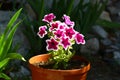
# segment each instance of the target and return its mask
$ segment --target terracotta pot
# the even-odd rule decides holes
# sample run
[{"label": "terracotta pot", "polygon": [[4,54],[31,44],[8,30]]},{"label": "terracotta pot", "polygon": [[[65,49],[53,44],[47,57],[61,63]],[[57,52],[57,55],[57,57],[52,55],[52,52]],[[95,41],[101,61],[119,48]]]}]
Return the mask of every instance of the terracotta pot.
[{"label": "terracotta pot", "polygon": [[32,80],[86,80],[87,73],[90,69],[90,63],[82,57],[78,56],[75,56],[74,59],[81,60],[87,63],[88,63],[88,65],[80,69],[66,70],[59,70],[49,69],[45,69],[41,67],[42,68],[39,68],[33,65],[35,63],[42,61],[47,61],[50,56],[49,54],[41,54],[43,55],[38,55],[31,58],[30,58],[29,62],[29,66],[32,73]]}]

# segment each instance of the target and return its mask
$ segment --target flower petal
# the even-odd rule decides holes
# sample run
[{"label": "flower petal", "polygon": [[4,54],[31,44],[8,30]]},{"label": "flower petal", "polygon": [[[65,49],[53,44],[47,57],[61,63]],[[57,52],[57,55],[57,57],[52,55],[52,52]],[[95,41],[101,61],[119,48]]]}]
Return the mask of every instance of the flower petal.
[{"label": "flower petal", "polygon": [[84,36],[82,34],[78,33],[76,33],[75,38],[76,43],[79,44],[85,44]]},{"label": "flower petal", "polygon": [[49,31],[51,31],[57,29],[59,25],[61,22],[59,21],[55,21],[57,22],[51,22],[50,24],[51,28],[50,26]]},{"label": "flower petal", "polygon": [[54,32],[55,38],[59,38],[64,37],[64,32],[63,31],[58,29],[59,30],[57,30]]},{"label": "flower petal", "polygon": [[58,27],[58,29],[63,30],[67,28],[70,28],[64,23],[60,23]]},{"label": "flower petal", "polygon": [[52,20],[56,18],[56,16],[52,13],[45,15],[43,20],[42,18],[42,21],[47,22],[49,22],[47,23],[54,21]]},{"label": "flower petal", "polygon": [[61,43],[60,43],[64,48],[65,50],[71,45],[69,39],[70,38],[65,37],[67,38],[63,37],[61,40]]},{"label": "flower petal", "polygon": [[63,20],[64,19],[66,24],[73,27],[74,26],[74,22],[70,20],[70,17],[64,14],[63,16]]},{"label": "flower petal", "polygon": [[46,28],[47,30],[47,26],[40,26],[39,28],[39,32],[36,34],[41,38],[43,38],[47,33]]},{"label": "flower petal", "polygon": [[48,51],[53,50],[58,50],[58,44],[59,44],[54,38],[50,38],[52,39],[46,40],[47,44],[47,49]]},{"label": "flower petal", "polygon": [[75,30],[71,27],[67,28],[66,27],[65,32],[66,36],[70,38],[70,39],[73,38],[74,34],[75,36]]}]

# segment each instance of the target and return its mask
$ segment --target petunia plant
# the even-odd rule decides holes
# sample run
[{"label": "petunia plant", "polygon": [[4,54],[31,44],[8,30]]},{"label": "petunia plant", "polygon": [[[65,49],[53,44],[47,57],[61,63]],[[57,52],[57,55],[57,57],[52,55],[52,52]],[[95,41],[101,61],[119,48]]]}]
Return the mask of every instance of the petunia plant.
[{"label": "petunia plant", "polygon": [[75,23],[74,22],[70,20],[70,17],[64,14],[62,18],[62,21],[58,20],[55,20],[56,16],[52,13],[45,15],[43,20],[42,18],[42,21],[46,22],[46,25],[40,26],[39,28],[39,32],[36,34],[41,38],[42,38],[46,36],[47,35],[49,39],[46,40],[47,46],[46,45],[47,52],[48,50],[51,55],[50,61],[54,62],[55,63],[54,68],[58,68],[59,66],[63,65],[65,69],[67,66],[67,62],[71,59],[74,54],[73,49],[72,51],[73,47],[72,49],[73,44],[77,43],[78,44],[85,44],[84,35],[76,31],[74,28]]}]

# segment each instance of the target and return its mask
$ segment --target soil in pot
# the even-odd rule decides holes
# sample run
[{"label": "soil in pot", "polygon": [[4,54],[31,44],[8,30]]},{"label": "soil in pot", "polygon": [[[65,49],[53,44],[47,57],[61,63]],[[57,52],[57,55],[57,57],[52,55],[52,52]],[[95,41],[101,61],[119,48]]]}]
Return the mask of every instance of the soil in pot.
[{"label": "soil in pot", "polygon": [[[67,67],[65,69],[61,64],[58,69],[57,67],[57,70],[66,70],[79,69],[84,67],[88,64],[79,60],[71,60],[67,63]],[[40,62],[39,62],[32,64],[38,67],[38,68],[42,68],[40,67],[47,69],[54,69],[53,66],[54,68],[54,63],[52,63],[48,61],[44,62],[44,61]]]}]

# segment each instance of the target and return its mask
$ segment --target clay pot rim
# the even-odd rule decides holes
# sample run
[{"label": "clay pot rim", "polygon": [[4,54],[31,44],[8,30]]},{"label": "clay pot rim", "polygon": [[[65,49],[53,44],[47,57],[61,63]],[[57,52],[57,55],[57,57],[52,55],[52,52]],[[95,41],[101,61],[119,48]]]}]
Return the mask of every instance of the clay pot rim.
[{"label": "clay pot rim", "polygon": [[83,57],[80,56],[78,57],[81,57],[82,60],[88,63],[85,67],[78,69],[64,70],[51,69],[47,69],[40,67],[42,68],[39,68],[33,65],[32,59],[33,60],[35,58],[43,56],[49,56],[51,54],[42,54],[34,56],[29,59],[29,66],[33,67],[34,69],[35,70],[39,72],[39,69],[46,70],[47,71],[58,72],[56,71],[68,73],[72,71],[73,72],[75,72],[80,71],[84,73],[90,70],[90,62]]}]

